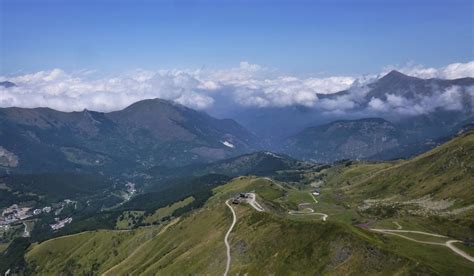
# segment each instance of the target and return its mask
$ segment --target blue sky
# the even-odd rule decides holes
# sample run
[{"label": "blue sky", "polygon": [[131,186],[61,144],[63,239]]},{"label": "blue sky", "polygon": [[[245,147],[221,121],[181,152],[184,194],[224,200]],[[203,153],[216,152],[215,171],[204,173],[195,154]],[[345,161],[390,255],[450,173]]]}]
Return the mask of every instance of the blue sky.
[{"label": "blue sky", "polygon": [[106,72],[121,72],[138,68],[154,70],[161,68],[225,68],[247,61],[293,74],[306,75],[361,74],[375,72],[388,65],[403,65],[409,62],[436,67],[455,62],[465,62],[473,60],[474,30],[473,1],[427,1],[210,1],[86,1],[0,0],[0,33],[0,74],[13,74],[58,68],[65,70],[95,69]]}]

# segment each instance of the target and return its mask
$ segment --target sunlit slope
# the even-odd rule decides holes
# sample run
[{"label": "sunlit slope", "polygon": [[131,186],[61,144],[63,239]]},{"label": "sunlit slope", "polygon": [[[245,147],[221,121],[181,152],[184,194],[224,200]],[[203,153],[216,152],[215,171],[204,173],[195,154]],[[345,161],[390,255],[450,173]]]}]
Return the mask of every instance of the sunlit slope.
[{"label": "sunlit slope", "polygon": [[347,190],[352,194],[362,196],[366,198],[388,196],[400,196],[406,198],[419,198],[425,196],[431,196],[434,200],[449,199],[455,199],[458,206],[472,204],[474,201],[474,131],[472,131],[461,135],[442,145],[426,153],[409,160],[400,162],[386,169],[381,169],[357,185],[353,185]]},{"label": "sunlit slope", "polygon": [[[210,198],[203,208],[185,217],[155,237],[142,243],[140,247],[134,246],[127,248],[115,247],[107,235],[89,237],[77,250],[71,246],[82,242],[70,242],[71,249],[67,249],[63,243],[76,237],[66,237],[37,245],[28,254],[27,259],[30,264],[35,263],[37,272],[57,274],[70,259],[78,258],[77,263],[91,263],[96,257],[75,253],[70,258],[67,252],[86,252],[94,247],[117,251],[121,253],[126,250],[128,257],[107,255],[104,262],[96,271],[104,272],[108,275],[154,275],[176,275],[199,274],[220,275],[224,272],[226,259],[224,240],[224,235],[231,223],[232,215],[223,202],[238,192],[254,190],[258,194],[258,199],[269,212],[258,213],[245,204],[234,205],[238,218],[237,223],[230,237],[232,260],[231,265],[231,274],[237,273],[253,275],[275,274],[280,275],[301,275],[355,273],[384,274],[430,272],[428,268],[406,258],[398,256],[383,249],[383,242],[378,235],[364,232],[353,227],[330,221],[324,222],[318,217],[301,220],[290,219],[283,215],[281,201],[290,194],[289,187],[283,187],[264,179],[245,177],[233,181],[214,190],[214,196]],[[72,266],[74,274],[86,272],[83,266]],[[54,249],[55,266],[49,258],[48,248]]]},{"label": "sunlit slope", "polygon": [[149,227],[131,231],[109,230],[93,231],[52,239],[39,244],[34,244],[25,257],[32,272],[42,275],[58,275],[62,274],[66,275],[71,274],[75,275],[80,274],[91,273],[91,275],[97,274],[116,264],[133,252],[137,247],[157,234],[160,229],[157,227]]}]

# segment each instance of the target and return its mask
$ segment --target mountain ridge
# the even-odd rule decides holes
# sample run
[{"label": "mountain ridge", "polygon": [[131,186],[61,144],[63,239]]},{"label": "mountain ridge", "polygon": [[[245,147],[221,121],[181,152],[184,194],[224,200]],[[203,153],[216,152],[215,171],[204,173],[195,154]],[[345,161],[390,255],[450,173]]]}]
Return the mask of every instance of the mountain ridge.
[{"label": "mountain ridge", "polygon": [[[35,149],[39,152],[51,151],[51,161],[56,160],[58,170],[62,166],[71,169],[78,168],[84,170],[85,166],[78,166],[74,159],[102,159],[93,152],[106,156],[114,156],[131,164],[138,163],[144,165],[166,163],[179,165],[201,161],[210,161],[237,155],[258,148],[259,142],[255,136],[233,120],[224,120],[216,119],[203,112],[196,111],[179,104],[160,99],[154,99],[136,102],[123,110],[108,113],[85,110],[77,112],[63,112],[48,108],[0,108],[0,127],[1,147],[19,156],[19,169],[27,162],[26,169],[35,169],[34,166],[29,168],[28,162],[33,164]],[[33,150],[25,154],[24,147],[29,147]],[[66,155],[61,147],[71,149]]]}]

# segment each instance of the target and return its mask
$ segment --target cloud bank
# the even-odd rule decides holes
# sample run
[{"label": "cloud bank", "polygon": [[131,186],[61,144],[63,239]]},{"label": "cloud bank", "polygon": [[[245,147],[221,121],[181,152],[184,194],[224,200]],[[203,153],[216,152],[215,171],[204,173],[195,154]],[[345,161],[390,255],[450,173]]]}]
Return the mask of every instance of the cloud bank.
[{"label": "cloud bank", "polygon": [[[442,78],[451,79],[465,77],[474,77],[474,61],[466,63],[454,63],[441,68],[429,68],[419,65],[414,65],[398,68],[388,67],[378,74],[358,76],[301,77],[283,74],[273,69],[258,65],[244,62],[233,68],[214,70],[209,69],[189,70],[136,70],[112,76],[102,76],[94,71],[66,72],[60,69],[56,69],[28,74],[12,76],[0,76],[0,81],[7,80],[14,82],[18,86],[9,88],[0,87],[0,107],[14,106],[23,107],[48,107],[63,111],[79,111],[85,109],[104,111],[119,110],[141,99],[158,98],[172,100],[192,108],[204,110],[214,106],[216,96],[223,97],[233,104],[240,106],[263,107],[281,107],[299,105],[320,109],[326,112],[339,113],[355,108],[368,91],[366,85],[392,69],[396,69],[406,74],[422,78]],[[402,113],[423,112],[441,104],[448,109],[458,109],[461,95],[458,88],[454,87],[430,96],[415,103],[395,95],[388,95],[386,100],[372,98],[367,107],[374,112],[384,112],[388,110],[395,110]],[[351,90],[349,94],[332,98],[322,97],[322,94],[330,94],[347,89]],[[404,110],[411,105],[410,111]]]}]

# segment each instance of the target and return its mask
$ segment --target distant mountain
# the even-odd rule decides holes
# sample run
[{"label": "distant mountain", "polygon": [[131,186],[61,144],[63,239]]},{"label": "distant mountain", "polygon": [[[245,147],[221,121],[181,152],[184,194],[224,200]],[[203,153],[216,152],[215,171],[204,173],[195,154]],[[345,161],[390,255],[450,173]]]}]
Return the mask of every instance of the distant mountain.
[{"label": "distant mountain", "polygon": [[[443,120],[446,112],[456,114],[456,124],[474,115],[474,101],[471,90],[474,85],[474,78],[463,78],[450,80],[433,78],[429,79],[424,79],[408,76],[396,71],[391,72],[371,83],[330,94],[317,94],[319,101],[314,107],[301,106],[254,108],[244,108],[225,115],[234,119],[249,129],[266,137],[270,137],[269,142],[274,146],[272,150],[277,150],[286,137],[295,135],[303,129],[328,123],[337,120],[349,120],[371,117],[380,117],[393,122],[397,122],[409,118],[418,117],[423,118],[424,116],[433,117]],[[378,99],[385,102],[389,94],[411,101],[406,103],[401,100],[401,107],[413,108],[417,105],[429,105],[433,96],[451,87],[455,87],[461,95],[462,107],[453,109],[446,109],[440,108],[426,111],[419,108],[417,112],[410,113],[382,112],[377,113],[367,108],[372,99]],[[333,112],[320,107],[321,103],[325,101],[336,108],[339,99],[345,99],[341,102],[353,101],[354,107],[343,112]],[[444,126],[433,127],[439,137],[447,134],[443,132]]]},{"label": "distant mountain", "polygon": [[[420,102],[427,97],[433,96],[434,94],[451,87],[457,87],[463,95],[463,112],[473,113],[472,97],[467,91],[469,87],[474,86],[474,78],[468,78],[452,79],[454,80],[433,78],[429,79],[423,79],[406,75],[395,70],[394,70],[372,83],[370,83],[365,86],[368,90],[359,100],[359,104],[358,108],[366,107],[371,99],[376,98],[383,100],[386,100],[388,95],[393,95]],[[345,95],[349,95],[352,93],[351,89],[346,90],[331,94],[317,94],[321,98],[326,98],[333,99]]]},{"label": "distant mountain", "polygon": [[23,108],[0,108],[0,167],[10,170],[33,171],[92,170],[106,171],[118,168],[129,169],[136,167],[150,167],[156,165],[177,166],[200,162],[207,162],[226,158],[254,150],[259,147],[259,140],[254,135],[232,120],[218,120],[208,115],[169,101],[156,99],[140,101],[122,110],[109,113],[104,113],[85,110],[81,112],[62,112],[46,108],[27,109]]},{"label": "distant mountain", "polygon": [[206,164],[194,164],[183,167],[175,168],[170,168],[159,166],[149,169],[147,173],[154,177],[154,179],[162,177],[191,177],[200,176],[208,174],[219,174],[233,177],[243,175],[254,175],[267,176],[275,174],[277,171],[286,170],[292,170],[304,168],[314,167],[315,164],[294,159],[286,155],[273,153],[266,151],[260,151],[210,163]]},{"label": "distant mountain", "polygon": [[391,149],[399,147],[403,134],[395,125],[390,122],[380,118],[369,118],[357,120],[345,120],[337,121],[317,127],[308,128],[296,135],[288,139],[284,147],[284,151],[296,157],[319,162],[330,162],[343,159],[365,159]]},{"label": "distant mountain", "polygon": [[472,117],[466,119],[457,112],[439,111],[439,113],[412,117],[393,123],[381,118],[367,118],[355,120],[340,120],[319,126],[306,128],[299,133],[287,138],[280,151],[297,158],[317,162],[332,162],[343,159],[384,160],[407,158],[427,151],[438,145],[443,143],[450,139],[459,132],[467,129],[474,124],[474,118]]},{"label": "distant mountain", "polygon": [[1,81],[0,84],[0,86],[7,88],[13,87],[17,85],[16,84],[12,82],[8,81]]}]

